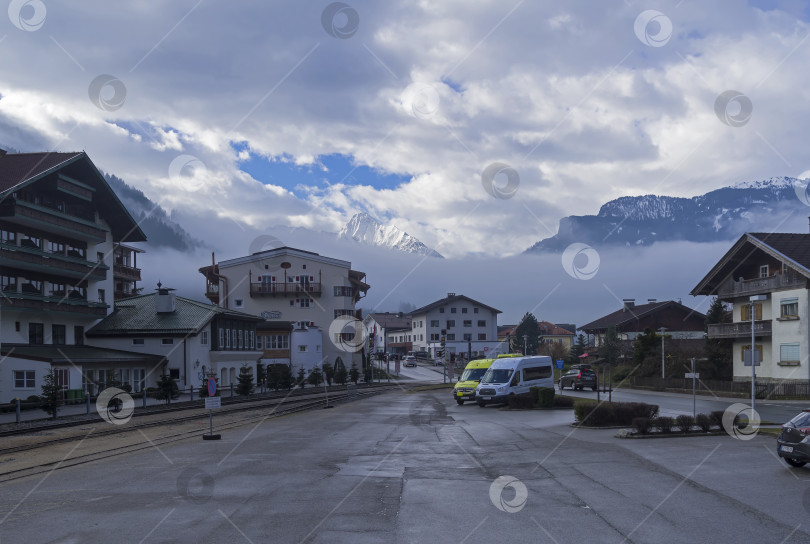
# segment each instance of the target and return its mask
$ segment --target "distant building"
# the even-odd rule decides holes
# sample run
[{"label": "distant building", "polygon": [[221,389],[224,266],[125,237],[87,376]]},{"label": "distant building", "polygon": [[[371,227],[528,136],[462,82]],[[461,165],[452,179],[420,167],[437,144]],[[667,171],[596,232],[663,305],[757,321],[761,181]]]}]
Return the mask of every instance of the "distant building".
[{"label": "distant building", "polygon": [[441,330],[446,330],[446,343],[447,355],[471,352],[473,357],[505,352],[509,350],[497,339],[497,317],[501,311],[463,295],[448,292],[448,296],[410,312],[413,351],[428,351],[431,357],[435,356],[436,349],[440,347]]},{"label": "distant building", "polygon": [[[735,380],[751,380],[751,367],[744,366],[744,351],[751,349],[752,317],[755,339],[755,349],[759,354],[761,365],[756,370],[757,380],[802,381],[810,380],[810,342],[808,338],[808,325],[810,316],[810,234],[772,233],[745,233],[714,266],[692,291],[692,295],[716,296],[733,305],[732,322],[709,325],[708,337],[733,339],[733,374]],[[750,298],[757,295],[762,296],[765,300],[751,302]]]},{"label": "distant building", "polygon": [[[132,385],[134,390],[155,385],[161,375],[170,375],[181,388],[202,386],[210,375],[217,377],[221,388],[236,384],[240,369],[244,364],[257,376],[256,365],[262,353],[256,346],[256,329],[262,318],[175,296],[172,290],[159,286],[155,293],[127,298],[116,303],[114,312],[88,331],[87,336],[96,345],[111,348],[123,348],[135,352],[160,356],[158,368],[124,368],[121,380]],[[87,380],[100,383],[102,376],[90,373]]]},{"label": "distant building", "polygon": [[[563,345],[567,350],[573,346],[575,334],[573,331],[547,321],[538,321],[538,339],[540,345],[554,343]],[[514,339],[518,325],[504,325],[498,327],[498,339],[503,342],[508,342],[512,339]],[[523,340],[518,340],[519,345]]]},{"label": "distant building", "polygon": [[[348,367],[353,359],[360,365],[360,351],[362,347],[362,317],[354,307],[370,288],[364,281],[365,273],[353,270],[350,262],[323,256],[316,253],[288,247],[282,247],[216,263],[199,269],[206,279],[206,296],[219,307],[260,316],[269,321],[283,320],[292,323],[295,331],[305,331],[306,342],[293,349],[291,356],[294,368],[297,364],[312,365],[313,361],[334,363],[339,356]],[[317,331],[321,336],[319,342],[309,337]]]},{"label": "distant building", "polygon": [[394,313],[384,312],[375,312],[367,315],[364,319],[367,338],[371,340],[374,353],[405,354],[412,349],[411,317],[401,312]]},{"label": "distant building", "polygon": [[0,341],[3,363],[0,367],[0,402],[40,394],[43,376],[52,368],[56,369],[58,382],[65,389],[84,390],[92,384],[91,376],[102,377],[118,368],[152,369],[157,360],[151,355],[85,345],[85,332],[111,312],[114,299],[136,291],[140,275],[133,255],[141,251],[126,244],[144,242],[146,236],[85,152],[8,154],[0,149]]},{"label": "distant building", "polygon": [[625,299],[621,309],[582,326],[581,330],[589,335],[590,344],[596,347],[600,346],[608,329],[614,327],[620,339],[633,341],[647,329],[656,331],[662,327],[666,327],[665,334],[670,337],[681,339],[700,339],[705,337],[705,315],[676,301],[658,301],[651,299],[645,304],[635,305],[635,299]]}]

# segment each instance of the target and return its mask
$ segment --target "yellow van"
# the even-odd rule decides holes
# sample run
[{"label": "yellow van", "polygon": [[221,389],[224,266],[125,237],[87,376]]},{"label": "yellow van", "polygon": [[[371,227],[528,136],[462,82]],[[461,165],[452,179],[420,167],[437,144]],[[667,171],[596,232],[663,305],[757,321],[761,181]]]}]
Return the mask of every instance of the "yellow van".
[{"label": "yellow van", "polygon": [[501,354],[495,359],[478,359],[470,361],[466,366],[459,380],[456,384],[453,391],[453,395],[458,405],[463,405],[465,401],[476,401],[476,396],[475,391],[483,375],[496,359],[511,357],[521,357],[523,354]]}]

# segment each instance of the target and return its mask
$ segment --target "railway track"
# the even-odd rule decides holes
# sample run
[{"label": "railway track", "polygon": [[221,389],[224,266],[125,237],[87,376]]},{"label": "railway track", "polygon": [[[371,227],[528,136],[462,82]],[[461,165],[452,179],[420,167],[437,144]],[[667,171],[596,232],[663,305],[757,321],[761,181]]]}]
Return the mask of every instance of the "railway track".
[{"label": "railway track", "polygon": [[[198,406],[190,408],[143,413],[139,421],[132,420],[125,425],[114,425],[103,422],[100,418],[47,427],[43,437],[41,428],[24,430],[16,435],[25,435],[36,440],[0,448],[0,483],[152,448],[180,441],[200,436],[209,429],[205,423],[209,413]],[[281,416],[325,406],[325,394],[321,393],[273,398],[226,404],[216,411],[218,422],[214,431],[219,432]],[[368,397],[390,391],[392,386],[383,385],[362,388],[351,394],[345,391],[329,393],[329,404]],[[162,426],[165,432],[151,438],[143,431]],[[66,455],[61,451],[53,451],[58,445],[65,449],[72,442],[77,442]],[[127,438],[134,436],[135,440],[118,440],[126,443],[120,445],[111,440],[116,435]],[[51,436],[48,432],[63,429],[71,434],[64,436]],[[91,427],[87,432],[71,432],[70,427],[80,426]],[[192,408],[196,413],[178,417],[178,413]],[[19,460],[10,456],[25,451],[25,456]],[[201,425],[190,428],[182,427],[199,420]],[[255,412],[243,417],[237,417],[241,412]],[[90,451],[76,452],[81,445]],[[148,420],[144,416],[157,416]]]}]

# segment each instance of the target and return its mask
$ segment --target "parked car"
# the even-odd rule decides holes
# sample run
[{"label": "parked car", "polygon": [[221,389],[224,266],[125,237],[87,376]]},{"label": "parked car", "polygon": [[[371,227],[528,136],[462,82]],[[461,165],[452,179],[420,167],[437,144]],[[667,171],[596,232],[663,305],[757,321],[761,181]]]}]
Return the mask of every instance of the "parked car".
[{"label": "parked car", "polygon": [[570,387],[574,390],[581,390],[585,387],[589,387],[594,391],[596,391],[598,386],[597,377],[594,371],[589,368],[572,368],[559,379],[559,389],[562,390],[566,387]]},{"label": "parked car", "polygon": [[403,358],[403,363],[405,367],[415,367],[417,366],[417,362],[415,356],[411,355],[407,356]]},{"label": "parked car", "polygon": [[784,458],[787,463],[794,467],[801,467],[810,461],[810,409],[806,409],[793,418],[782,426],[782,430],[777,438],[777,452],[780,457]]}]

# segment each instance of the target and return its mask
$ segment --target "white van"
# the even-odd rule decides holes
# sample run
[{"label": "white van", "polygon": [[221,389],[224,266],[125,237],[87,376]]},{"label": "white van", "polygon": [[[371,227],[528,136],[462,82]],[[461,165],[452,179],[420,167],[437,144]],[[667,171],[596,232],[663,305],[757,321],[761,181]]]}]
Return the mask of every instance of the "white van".
[{"label": "white van", "polygon": [[506,403],[509,396],[528,393],[531,387],[543,387],[554,388],[554,381],[553,372],[554,364],[550,356],[527,356],[525,357],[499,359],[495,360],[484,375],[476,389],[476,399],[479,406],[483,407],[489,403]]}]

